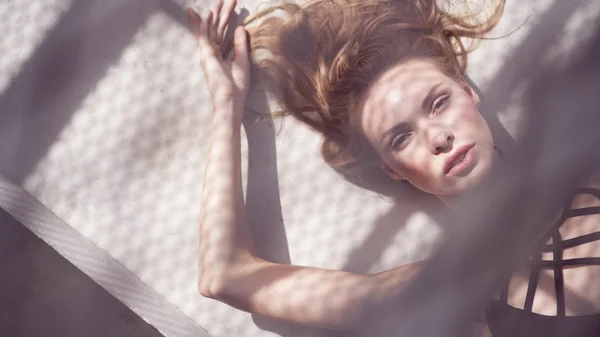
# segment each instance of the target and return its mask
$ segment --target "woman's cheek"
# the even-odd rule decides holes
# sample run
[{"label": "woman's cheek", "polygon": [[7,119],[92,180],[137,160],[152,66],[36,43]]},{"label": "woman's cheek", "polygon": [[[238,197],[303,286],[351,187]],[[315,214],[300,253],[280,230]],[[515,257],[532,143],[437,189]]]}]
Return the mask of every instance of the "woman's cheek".
[{"label": "woman's cheek", "polygon": [[480,113],[474,103],[466,99],[462,99],[462,100],[455,102],[455,106],[453,107],[456,111],[454,122],[454,124],[459,126],[472,125],[477,125],[482,118]]},{"label": "woman's cheek", "polygon": [[430,166],[423,158],[419,158],[416,156],[414,156],[410,159],[405,161],[402,166],[401,171],[404,177],[411,181],[421,181],[426,180],[432,175]]}]

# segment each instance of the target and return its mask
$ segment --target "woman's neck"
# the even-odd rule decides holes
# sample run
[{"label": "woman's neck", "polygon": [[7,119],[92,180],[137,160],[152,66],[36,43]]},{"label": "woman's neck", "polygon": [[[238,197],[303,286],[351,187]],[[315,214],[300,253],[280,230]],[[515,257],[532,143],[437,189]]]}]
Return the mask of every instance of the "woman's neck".
[{"label": "woman's neck", "polygon": [[[478,188],[474,188],[466,191],[459,194],[438,196],[438,199],[444,203],[449,208],[451,212],[457,215],[461,212],[468,211],[473,201],[481,200],[481,194],[482,190]],[[548,223],[540,233],[534,233],[534,236],[537,235],[536,239],[540,238],[561,218],[562,210],[562,204],[546,214],[545,222]],[[494,158],[494,163],[490,172],[479,184],[485,184],[489,178],[493,176],[495,171],[501,169],[502,159],[502,154],[497,152]]]}]

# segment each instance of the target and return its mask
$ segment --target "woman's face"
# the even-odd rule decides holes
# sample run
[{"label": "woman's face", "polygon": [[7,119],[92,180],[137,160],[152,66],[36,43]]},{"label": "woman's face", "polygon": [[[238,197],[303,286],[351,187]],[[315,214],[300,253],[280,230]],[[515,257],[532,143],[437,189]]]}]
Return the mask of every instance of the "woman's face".
[{"label": "woman's face", "polygon": [[382,169],[396,180],[406,180],[423,191],[437,195],[452,195],[466,190],[478,183],[490,171],[494,158],[494,152],[492,136],[489,128],[478,109],[480,101],[474,90],[462,79],[458,81],[446,75],[431,62],[416,59],[404,62],[387,71],[373,84],[365,96],[359,122],[365,135],[380,156]]}]

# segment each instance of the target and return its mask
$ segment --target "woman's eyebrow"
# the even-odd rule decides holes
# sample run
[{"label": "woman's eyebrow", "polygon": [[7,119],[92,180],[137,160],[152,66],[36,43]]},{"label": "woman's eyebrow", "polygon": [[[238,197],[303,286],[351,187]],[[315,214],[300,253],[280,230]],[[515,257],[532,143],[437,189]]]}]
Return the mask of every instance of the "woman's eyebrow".
[{"label": "woman's eyebrow", "polygon": [[433,98],[435,94],[436,89],[442,84],[444,83],[442,82],[432,86],[429,91],[427,95],[425,97],[422,102],[421,108],[424,110],[429,110],[429,107],[431,107]]}]

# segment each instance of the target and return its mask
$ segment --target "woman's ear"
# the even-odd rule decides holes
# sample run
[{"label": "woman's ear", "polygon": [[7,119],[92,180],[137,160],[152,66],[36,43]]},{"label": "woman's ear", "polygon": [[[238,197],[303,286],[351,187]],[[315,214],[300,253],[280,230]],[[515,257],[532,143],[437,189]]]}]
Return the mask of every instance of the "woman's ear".
[{"label": "woman's ear", "polygon": [[472,98],[476,106],[479,108],[481,102],[478,94],[466,80],[461,74],[460,79],[460,81],[459,79],[460,84],[468,95]]},{"label": "woman's ear", "polygon": [[395,171],[389,166],[388,165],[383,163],[383,164],[380,165],[381,169],[389,176],[393,179],[398,181],[405,180],[406,180],[404,177]]}]

